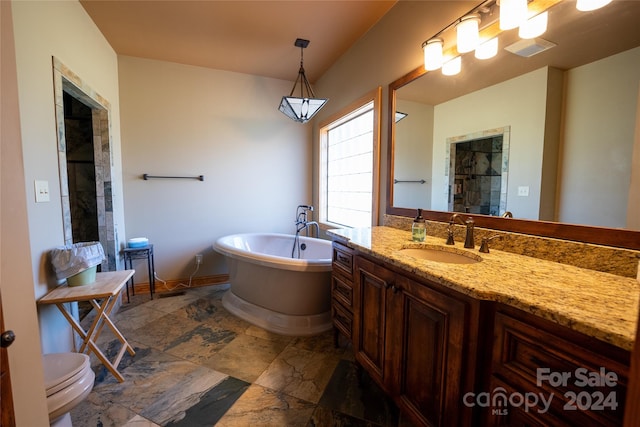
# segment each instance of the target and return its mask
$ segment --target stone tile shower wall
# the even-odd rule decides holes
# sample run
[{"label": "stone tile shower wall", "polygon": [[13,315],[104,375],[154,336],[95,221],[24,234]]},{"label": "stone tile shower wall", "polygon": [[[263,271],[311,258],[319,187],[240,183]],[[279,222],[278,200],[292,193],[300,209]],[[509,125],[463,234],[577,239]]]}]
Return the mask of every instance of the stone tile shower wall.
[{"label": "stone tile shower wall", "polygon": [[492,137],[453,144],[451,150],[451,158],[453,162],[454,178],[450,201],[450,210],[458,212],[465,212],[498,216],[500,211],[501,191],[502,159],[502,135]]},{"label": "stone tile shower wall", "polygon": [[72,226],[74,240],[83,242],[98,241],[99,237],[97,218],[98,214],[97,210],[96,177],[93,143],[92,109],[65,92],[63,99],[65,115],[65,135],[67,159],[67,168]]}]

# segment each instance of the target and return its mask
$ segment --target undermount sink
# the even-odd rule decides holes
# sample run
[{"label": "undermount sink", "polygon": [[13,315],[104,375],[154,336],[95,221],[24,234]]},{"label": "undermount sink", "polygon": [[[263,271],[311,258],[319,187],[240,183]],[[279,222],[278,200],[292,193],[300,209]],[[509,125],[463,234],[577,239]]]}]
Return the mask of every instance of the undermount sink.
[{"label": "undermount sink", "polygon": [[443,263],[462,264],[473,264],[482,261],[482,257],[469,252],[455,252],[438,247],[422,247],[418,248],[405,248],[400,250],[398,254],[409,256],[414,258]]}]

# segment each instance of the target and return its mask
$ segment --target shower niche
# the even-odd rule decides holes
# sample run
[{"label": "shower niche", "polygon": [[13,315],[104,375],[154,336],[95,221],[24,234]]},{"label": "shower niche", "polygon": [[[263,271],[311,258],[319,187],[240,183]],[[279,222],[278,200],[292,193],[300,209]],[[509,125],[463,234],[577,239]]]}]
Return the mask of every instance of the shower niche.
[{"label": "shower niche", "polygon": [[447,164],[448,180],[448,211],[498,216],[503,214],[506,210],[509,140],[509,127],[479,132],[472,134],[447,139],[448,149]]}]

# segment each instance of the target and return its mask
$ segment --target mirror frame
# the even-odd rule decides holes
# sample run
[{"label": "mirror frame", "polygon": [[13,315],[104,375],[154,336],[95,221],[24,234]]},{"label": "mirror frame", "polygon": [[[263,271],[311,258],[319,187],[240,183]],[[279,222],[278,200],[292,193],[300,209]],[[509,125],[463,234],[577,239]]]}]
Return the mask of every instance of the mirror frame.
[{"label": "mirror frame", "polygon": [[[557,222],[496,217],[478,214],[464,214],[473,218],[477,227],[544,237],[623,248],[625,249],[640,250],[640,231],[563,223]],[[388,89],[388,142],[386,208],[386,214],[414,218],[418,206],[411,208],[394,207],[392,203],[393,199],[394,173],[395,129],[396,90],[428,73],[422,65],[389,84]],[[442,222],[448,222],[453,212],[427,210],[423,209],[422,215],[427,220]]]}]

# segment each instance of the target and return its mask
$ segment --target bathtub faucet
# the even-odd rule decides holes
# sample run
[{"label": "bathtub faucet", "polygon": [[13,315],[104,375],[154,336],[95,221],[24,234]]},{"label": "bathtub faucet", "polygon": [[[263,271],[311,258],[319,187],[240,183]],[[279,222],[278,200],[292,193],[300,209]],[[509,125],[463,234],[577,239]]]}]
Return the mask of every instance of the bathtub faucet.
[{"label": "bathtub faucet", "polygon": [[298,205],[296,213],[296,237],[301,231],[306,230],[306,235],[309,236],[309,227],[312,226],[316,231],[315,237],[319,237],[319,224],[315,221],[307,221],[307,212],[313,212],[313,206],[307,205]]}]

